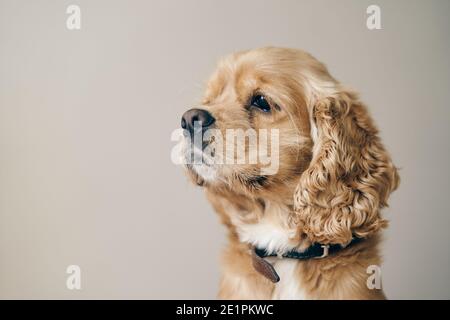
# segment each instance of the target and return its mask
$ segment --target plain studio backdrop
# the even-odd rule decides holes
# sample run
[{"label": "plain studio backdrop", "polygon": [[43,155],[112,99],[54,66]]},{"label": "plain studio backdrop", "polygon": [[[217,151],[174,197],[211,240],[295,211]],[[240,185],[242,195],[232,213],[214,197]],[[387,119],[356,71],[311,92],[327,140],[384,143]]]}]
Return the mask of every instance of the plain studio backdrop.
[{"label": "plain studio backdrop", "polygon": [[[219,57],[234,51],[269,45],[302,48],[324,62],[335,77],[360,92],[380,130],[382,138],[400,171],[402,182],[383,214],[390,220],[384,243],[383,285],[388,298],[450,298],[450,252],[449,248],[450,196],[449,107],[450,1],[277,1],[212,1],[206,0],[116,1],[106,0],[38,1],[0,0],[0,298],[215,298],[219,279],[219,254],[225,242],[225,231],[200,189],[190,184],[180,168],[171,162],[171,132],[179,126],[181,114],[200,100],[203,86]],[[381,7],[381,30],[368,30],[366,9],[371,3]],[[68,265],[78,265],[81,269],[81,290],[69,290],[66,286]],[[74,4],[81,8],[81,30],[68,30],[66,8]]]}]

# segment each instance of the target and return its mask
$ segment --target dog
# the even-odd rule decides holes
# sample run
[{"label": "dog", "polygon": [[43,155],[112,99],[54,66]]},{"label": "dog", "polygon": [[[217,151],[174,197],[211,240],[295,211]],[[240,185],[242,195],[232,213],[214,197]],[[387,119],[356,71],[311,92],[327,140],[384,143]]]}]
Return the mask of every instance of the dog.
[{"label": "dog", "polygon": [[[306,52],[295,49],[267,47],[232,54],[222,59],[208,82],[201,106],[184,112],[181,122],[186,141],[190,141],[197,131],[202,135],[211,130],[222,135],[220,140],[229,147],[238,146],[224,131],[231,129],[244,131],[255,130],[277,131],[277,139],[269,143],[278,147],[270,154],[279,160],[275,172],[264,172],[268,164],[257,157],[254,162],[237,161],[233,154],[222,157],[222,163],[210,161],[219,155],[204,151],[215,141],[209,137],[196,144],[186,143],[182,152],[186,159],[196,155],[205,161],[185,164],[186,172],[195,183],[203,187],[208,199],[228,230],[228,243],[222,258],[222,271],[218,296],[221,299],[386,299],[382,289],[370,285],[368,270],[381,264],[379,249],[381,231],[388,224],[379,211],[386,206],[389,195],[397,188],[399,181],[397,170],[379,137],[378,132],[364,104],[355,92],[345,87],[330,75],[325,65]],[[248,159],[251,148],[247,145],[242,152]],[[256,144],[264,140],[258,135]]]}]

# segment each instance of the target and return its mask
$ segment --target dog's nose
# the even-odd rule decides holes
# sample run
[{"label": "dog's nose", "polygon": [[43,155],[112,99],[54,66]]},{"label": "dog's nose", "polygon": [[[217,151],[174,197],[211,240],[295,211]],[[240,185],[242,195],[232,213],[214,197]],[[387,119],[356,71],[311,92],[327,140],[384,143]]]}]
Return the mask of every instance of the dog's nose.
[{"label": "dog's nose", "polygon": [[181,127],[184,129],[189,130],[190,134],[194,132],[194,126],[197,121],[199,126],[204,130],[211,126],[215,122],[215,118],[207,111],[202,109],[190,109],[183,114],[181,121]]}]

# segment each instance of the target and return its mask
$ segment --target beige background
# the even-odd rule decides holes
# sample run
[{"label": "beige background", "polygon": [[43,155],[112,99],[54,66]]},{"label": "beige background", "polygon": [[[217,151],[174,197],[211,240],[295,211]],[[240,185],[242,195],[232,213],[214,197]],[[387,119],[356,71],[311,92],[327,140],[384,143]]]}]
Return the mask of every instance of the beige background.
[{"label": "beige background", "polygon": [[[360,91],[380,128],[385,142],[401,172],[402,184],[391,200],[391,207],[384,213],[391,221],[384,246],[385,262],[382,270],[385,290],[390,298],[450,298],[449,202],[450,160],[449,144],[450,26],[450,1],[255,1],[114,1],[108,0],[38,1],[0,0],[0,298],[215,298],[218,279],[218,254],[224,242],[224,231],[199,188],[190,185],[180,169],[170,162],[170,134],[179,124],[181,113],[200,98],[202,86],[219,56],[237,50],[268,45],[303,48],[325,62],[336,77]],[[366,27],[366,7],[374,3],[381,6],[383,30],[369,31]],[[67,31],[65,9],[70,4],[79,4],[82,11],[82,30]],[[82,273],[82,291],[66,290],[66,267],[71,264],[81,265]]]}]

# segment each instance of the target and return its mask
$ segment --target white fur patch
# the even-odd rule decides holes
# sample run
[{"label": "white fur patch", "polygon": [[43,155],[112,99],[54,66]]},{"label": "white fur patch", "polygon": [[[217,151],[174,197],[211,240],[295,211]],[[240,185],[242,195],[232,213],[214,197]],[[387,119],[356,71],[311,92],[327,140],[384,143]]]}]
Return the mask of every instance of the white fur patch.
[{"label": "white fur patch", "polygon": [[304,300],[307,298],[304,290],[303,290],[299,281],[299,273],[298,269],[299,265],[298,261],[293,259],[283,259],[273,258],[272,262],[277,272],[280,277],[280,281],[276,284],[275,289],[272,295],[272,299],[291,300]]},{"label": "white fur patch", "polygon": [[291,250],[298,244],[294,243],[292,239],[295,237],[296,229],[289,229],[287,226],[283,225],[283,221],[287,218],[288,212],[285,208],[274,205],[270,202],[266,202],[266,207],[263,217],[256,223],[244,223],[240,221],[233,221],[237,229],[238,234],[242,242],[249,243],[256,247],[265,249],[270,253],[282,253]]},{"label": "white fur patch", "polygon": [[195,164],[194,163],[193,168],[198,175],[206,181],[212,181],[216,179],[217,175],[217,171],[215,167],[206,165],[207,164]]},{"label": "white fur patch", "polygon": [[238,233],[241,241],[252,244],[253,246],[266,249],[269,253],[279,253],[287,251],[293,248],[295,245],[290,244],[291,236],[288,230],[274,224],[273,222],[263,218],[261,221],[255,224],[245,224],[238,227]]}]

